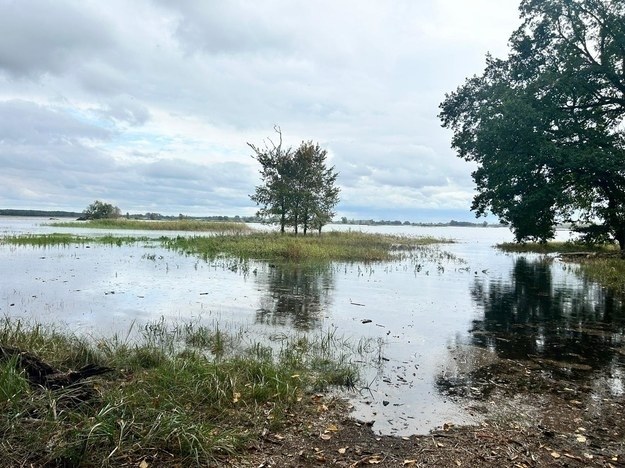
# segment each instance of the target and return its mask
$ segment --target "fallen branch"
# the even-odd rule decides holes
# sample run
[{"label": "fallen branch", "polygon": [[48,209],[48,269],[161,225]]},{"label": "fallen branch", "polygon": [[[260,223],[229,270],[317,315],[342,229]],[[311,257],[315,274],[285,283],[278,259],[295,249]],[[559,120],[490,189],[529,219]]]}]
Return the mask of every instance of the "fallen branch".
[{"label": "fallen branch", "polygon": [[114,370],[113,368],[102,366],[95,364],[89,364],[76,370],[62,371],[53,367],[32,353],[15,348],[0,345],[0,361],[5,361],[16,357],[16,368],[23,370],[27,379],[31,385],[40,386],[50,389],[56,389],[70,386],[90,377],[103,374]]}]

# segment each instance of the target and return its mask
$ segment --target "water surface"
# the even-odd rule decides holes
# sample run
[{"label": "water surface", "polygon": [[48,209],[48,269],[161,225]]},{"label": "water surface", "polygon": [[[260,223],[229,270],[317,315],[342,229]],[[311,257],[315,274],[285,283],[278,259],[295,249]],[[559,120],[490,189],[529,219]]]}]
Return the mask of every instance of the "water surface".
[{"label": "water surface", "polygon": [[[573,268],[552,257],[500,253],[491,246],[513,238],[506,228],[432,228],[381,226],[360,229],[413,236],[426,235],[456,239],[456,243],[424,250],[420,256],[402,261],[370,264],[340,263],[308,267],[254,261],[243,264],[233,259],[207,261],[165,250],[150,241],[121,247],[94,245],[43,248],[0,246],[0,314],[59,324],[68,330],[97,337],[125,333],[155,320],[194,321],[234,331],[241,330],[252,340],[296,333],[322,334],[330,330],[357,343],[367,343],[369,350],[359,391],[350,393],[357,418],[374,422],[374,431],[401,435],[426,432],[445,423],[469,423],[479,421],[462,403],[452,401],[436,382],[466,366],[476,366],[492,357],[511,359],[541,358],[564,363],[563,368],[594,385],[601,381],[612,392],[623,392],[623,331],[625,312],[622,299],[576,275]],[[0,234],[70,232],[93,235],[110,231],[63,229],[42,225],[46,220],[27,218],[0,218]],[[133,235],[156,237],[181,233],[142,231]],[[355,229],[347,226],[329,226],[333,229]]]}]

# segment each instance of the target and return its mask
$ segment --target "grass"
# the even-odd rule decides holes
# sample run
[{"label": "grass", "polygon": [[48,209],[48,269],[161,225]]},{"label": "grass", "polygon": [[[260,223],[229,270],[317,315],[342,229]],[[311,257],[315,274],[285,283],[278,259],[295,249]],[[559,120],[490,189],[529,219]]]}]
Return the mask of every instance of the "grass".
[{"label": "grass", "polygon": [[449,241],[427,237],[416,238],[349,231],[350,232],[329,232],[319,236],[304,236],[282,235],[275,233],[255,233],[244,236],[185,237],[163,240],[164,245],[168,248],[207,258],[212,258],[222,255],[245,259],[300,261],[363,261],[368,262],[390,260],[423,246]]},{"label": "grass", "polygon": [[612,289],[621,294],[625,294],[625,259],[617,257],[619,250],[615,244],[601,245],[592,245],[576,242],[548,242],[546,243],[536,243],[518,244],[512,243],[498,244],[498,248],[507,252],[554,253],[567,254],[585,252],[599,255],[594,255],[575,257],[565,257],[567,261],[572,261],[578,263],[580,273],[590,280],[596,282],[604,287]]},{"label": "grass", "polygon": [[175,231],[202,231],[217,232],[242,233],[252,231],[245,223],[239,222],[227,222],[207,221],[183,219],[184,220],[166,220],[162,221],[140,220],[118,218],[116,219],[103,219],[83,221],[61,222],[51,223],[52,226],[58,227],[108,229],[154,230]]},{"label": "grass", "polygon": [[0,244],[8,244],[22,246],[49,247],[50,246],[67,246],[75,244],[85,245],[86,244],[99,244],[113,246],[121,246],[125,244],[150,241],[149,237],[115,236],[111,235],[97,236],[83,236],[61,233],[54,233],[50,234],[29,234],[6,236],[0,239]]},{"label": "grass", "polygon": [[614,290],[621,294],[625,295],[625,259],[619,258],[588,258],[580,261],[580,269],[583,275],[589,279]]},{"label": "grass", "polygon": [[[329,232],[322,235],[297,236],[291,235],[281,235],[277,233],[221,234],[211,236],[175,237],[162,237],[158,239],[164,247],[191,255],[197,255],[206,259],[223,256],[241,259],[254,259],[274,261],[314,262],[325,261],[362,261],[366,262],[390,260],[404,257],[425,246],[452,241],[427,237],[409,237],[364,233],[357,231],[347,232]],[[108,245],[120,245],[150,240],[145,237],[89,236],[79,236],[68,234],[57,234],[35,235],[28,235],[7,236],[1,239],[2,243],[17,245],[45,246],[96,243]]]},{"label": "grass", "polygon": [[497,245],[498,249],[508,252],[527,253],[574,253],[578,252],[601,253],[614,253],[618,251],[616,245],[590,244],[569,241],[565,242],[554,242],[536,243],[502,243]]},{"label": "grass", "polygon": [[0,343],[32,352],[60,369],[77,368],[89,362],[115,367],[114,373],[93,380],[94,398],[79,404],[69,397],[78,390],[69,388],[53,391],[29,386],[13,361],[0,362],[0,453],[4,466],[139,466],[144,460],[148,466],[200,466],[213,465],[243,453],[251,440],[257,439],[267,430],[274,432],[287,428],[290,416],[316,411],[307,394],[336,385],[353,386],[358,378],[357,369],[351,362],[348,343],[330,331],[313,338],[301,336],[284,341],[276,348],[257,343],[235,350],[231,345],[241,341],[196,324],[168,325],[162,320],[144,327],[140,341],[133,344],[127,339],[116,337],[95,343],[39,325],[27,326],[22,322],[5,318],[0,324]]}]

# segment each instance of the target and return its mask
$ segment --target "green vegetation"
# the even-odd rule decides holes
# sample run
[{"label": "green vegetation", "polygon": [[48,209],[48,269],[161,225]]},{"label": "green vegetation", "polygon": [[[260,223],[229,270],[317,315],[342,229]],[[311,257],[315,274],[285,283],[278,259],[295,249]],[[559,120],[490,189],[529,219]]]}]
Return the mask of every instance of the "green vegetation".
[{"label": "green vegetation", "polygon": [[570,223],[589,240],[599,242],[616,241],[625,255],[625,76],[624,44],[625,4],[622,0],[523,0],[520,5],[522,25],[511,35],[509,56],[502,60],[488,56],[484,74],[467,79],[465,84],[447,96],[442,104],[440,117],[445,127],[453,131],[452,145],[461,157],[479,166],[472,174],[478,190],[471,207],[480,215],[490,211],[511,226],[518,241],[552,239],[558,222]]},{"label": "green vegetation", "polygon": [[83,212],[83,218],[93,220],[100,219],[110,219],[117,218],[121,216],[121,210],[117,207],[111,204],[96,200],[86,208]]},{"label": "green vegetation", "polygon": [[334,214],[334,208],[338,202],[340,189],[335,185],[338,174],[333,167],[326,168],[327,151],[311,141],[302,143],[296,150],[282,148],[282,135],[279,127],[274,127],[280,139],[277,145],[270,140],[271,146],[266,144],[263,148],[247,143],[256,155],[252,156],[261,164],[260,174],[264,184],[255,188],[255,193],[249,197],[260,207],[257,215],[267,222],[279,224],[281,233],[285,233],[285,226],[291,226],[296,235],[300,228],[304,235],[312,228],[320,233],[324,225],[330,223]]},{"label": "green vegetation", "polygon": [[177,219],[157,221],[149,221],[119,218],[114,219],[101,219],[85,221],[63,222],[51,223],[52,226],[59,227],[72,227],[103,229],[155,230],[188,231],[232,232],[248,232],[252,230],[245,223],[233,222],[204,221],[189,219]]},{"label": "green vegetation", "polygon": [[251,441],[286,428],[291,416],[312,413],[316,410],[315,399],[306,395],[337,385],[353,386],[357,381],[357,370],[347,356],[353,352],[346,343],[332,332],[325,332],[314,338],[294,337],[273,348],[258,343],[239,351],[229,348],[237,339],[198,325],[169,326],[162,321],[148,325],[142,331],[142,340],[134,344],[118,337],[92,344],[83,339],[66,335],[40,325],[26,327],[22,322],[5,319],[0,322],[0,344],[30,351],[59,369],[76,369],[88,363],[110,366],[115,371],[77,386],[51,390],[29,385],[14,359],[0,361],[0,455],[5,466],[141,466],[165,466],[214,465],[243,453]]},{"label": "green vegetation", "polygon": [[127,243],[146,242],[160,242],[165,248],[200,256],[206,259],[221,256],[228,256],[241,259],[249,259],[299,261],[384,261],[398,258],[424,246],[451,241],[427,237],[418,238],[388,235],[362,233],[357,231],[330,232],[323,235],[307,236],[281,235],[277,233],[261,233],[205,236],[183,237],[150,239],[146,237],[118,237],[109,235],[88,237],[68,234],[29,235],[8,236],[1,239],[4,244],[43,246],[96,243],[108,245],[122,245]]},{"label": "green vegetation", "polygon": [[615,245],[607,244],[590,244],[579,242],[562,242],[550,241],[552,242],[530,243],[504,243],[496,245],[498,249],[508,252],[516,252],[521,253],[525,252],[532,253],[575,253],[579,252],[600,253],[617,253],[618,249]]},{"label": "green vegetation", "polygon": [[625,295],[625,260],[617,258],[589,258],[580,260],[580,269],[584,276],[591,280],[620,293]]},{"label": "green vegetation", "polygon": [[[625,293],[625,259],[615,257],[619,255],[619,248],[613,244],[596,245],[577,242],[547,242],[545,243],[507,243],[496,245],[500,249],[507,252],[532,253],[560,253],[568,261],[575,261],[579,266],[579,272],[589,279],[618,292]],[[571,254],[581,254],[573,256]]]},{"label": "green vegetation", "polygon": [[421,246],[444,242],[442,240],[429,237],[414,238],[357,232],[329,232],[320,236],[305,236],[281,235],[277,233],[257,233],[244,236],[216,236],[167,239],[163,241],[165,247],[208,258],[223,255],[246,259],[301,261],[380,261],[393,259],[402,253],[408,252]]},{"label": "green vegetation", "polygon": [[50,234],[27,234],[10,236],[6,236],[0,239],[0,243],[25,246],[30,245],[30,246],[43,247],[59,245],[66,246],[74,244],[91,244],[114,245],[120,246],[126,244],[152,241],[147,237],[134,237],[128,236],[124,237],[108,235],[100,236],[83,236],[61,233],[54,233]]}]

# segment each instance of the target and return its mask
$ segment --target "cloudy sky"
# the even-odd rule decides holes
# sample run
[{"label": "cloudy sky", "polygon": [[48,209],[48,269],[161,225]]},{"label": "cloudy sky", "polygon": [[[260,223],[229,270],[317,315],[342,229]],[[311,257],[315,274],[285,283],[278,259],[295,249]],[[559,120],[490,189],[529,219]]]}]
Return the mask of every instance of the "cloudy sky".
[{"label": "cloudy sky", "polygon": [[248,196],[259,183],[257,166],[246,143],[262,144],[279,124],[286,144],[295,147],[303,140],[313,140],[328,150],[331,164],[337,168],[342,193],[337,215],[352,218],[395,219],[421,221],[473,220],[469,208],[473,194],[470,165],[455,156],[449,145],[451,133],[439,127],[438,103],[469,76],[482,71],[486,52],[505,56],[508,37],[518,25],[518,0],[97,0],[0,0],[0,208],[81,210],[96,199],[112,202],[124,212],[202,215],[250,215],[257,211]]}]

